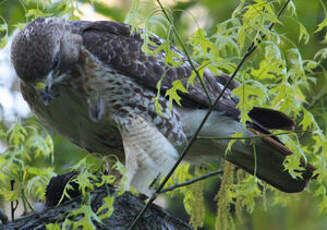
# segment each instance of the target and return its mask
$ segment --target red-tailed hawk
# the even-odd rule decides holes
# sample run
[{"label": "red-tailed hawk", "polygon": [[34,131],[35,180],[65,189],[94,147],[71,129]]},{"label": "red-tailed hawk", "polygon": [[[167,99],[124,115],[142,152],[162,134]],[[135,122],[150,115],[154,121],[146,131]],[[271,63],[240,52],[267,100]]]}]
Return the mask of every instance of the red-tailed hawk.
[{"label": "red-tailed hawk", "polygon": [[[184,83],[193,70],[180,51],[171,46],[184,62],[176,68],[164,63],[165,54],[163,50],[154,56],[146,56],[141,49],[143,41],[139,33],[131,33],[129,25],[107,21],[90,22],[86,21],[68,21],[58,18],[39,18],[26,26],[14,39],[11,54],[13,64],[18,75],[22,79],[21,87],[24,97],[40,120],[79,146],[91,152],[113,153],[125,160],[129,183],[142,192],[149,193],[148,186],[158,175],[162,176],[168,172],[177,160],[180,151],[188,142],[207,112],[209,105],[208,99],[199,82],[188,88],[188,93],[180,93],[182,107],[175,104],[170,110],[168,99],[164,96],[159,97],[159,102],[162,107],[162,115],[157,114],[153,98],[157,95],[157,82],[163,77],[161,84],[161,96],[170,88],[175,80],[180,80]],[[285,192],[301,192],[312,175],[312,167],[306,164],[302,174],[303,178],[294,178],[284,169],[283,164],[286,155],[292,154],[277,137],[265,137],[245,142],[237,141],[232,148],[232,152],[226,155],[225,151],[228,141],[198,140],[185,158],[190,162],[214,161],[222,157],[253,174],[256,164],[256,176]],[[248,124],[248,128],[244,128],[239,121],[240,111],[236,108],[237,98],[231,97],[231,87],[223,95],[199,135],[209,137],[228,137],[237,132],[242,132],[244,136],[268,133],[267,129],[292,129],[294,124],[287,116],[280,112],[268,109],[255,108],[248,114],[252,121]],[[204,83],[212,100],[216,98],[223,89],[227,76],[217,77],[207,69],[204,74]],[[154,35],[149,39],[159,46],[163,41]],[[255,141],[256,157],[253,152],[252,142]],[[239,84],[234,80],[234,85]]]}]

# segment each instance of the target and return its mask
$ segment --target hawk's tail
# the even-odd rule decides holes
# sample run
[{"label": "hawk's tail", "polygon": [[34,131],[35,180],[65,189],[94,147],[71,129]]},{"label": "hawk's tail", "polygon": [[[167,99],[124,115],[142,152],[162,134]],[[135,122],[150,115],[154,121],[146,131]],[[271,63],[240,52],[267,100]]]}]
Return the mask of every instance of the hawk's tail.
[{"label": "hawk's tail", "polygon": [[[198,140],[194,144],[186,158],[192,162],[197,161],[213,161],[217,162],[218,156],[222,157],[263,180],[282,191],[291,193],[302,191],[313,176],[314,167],[308,164],[303,159],[302,166],[301,177],[294,177],[286,170],[283,164],[287,156],[293,154],[276,136],[272,136],[268,129],[281,129],[292,130],[294,126],[294,122],[283,113],[269,109],[256,107],[248,113],[252,121],[248,123],[246,128],[238,121],[215,110],[210,116],[200,132]],[[200,110],[187,111],[183,113],[184,129],[187,132],[187,136],[192,136],[205,115],[208,111]],[[224,138],[228,137],[232,137],[233,133],[242,132],[244,137],[250,137],[255,135],[259,135],[263,137],[247,138],[244,141],[238,140],[231,146],[231,151],[226,154],[225,151],[229,141]]]},{"label": "hawk's tail", "polygon": [[[300,192],[305,188],[312,176],[315,168],[301,160],[301,165],[304,169],[300,172],[303,177],[294,177],[284,168],[283,163],[287,156],[293,154],[290,150],[275,138],[266,136],[261,138],[256,138],[255,145],[256,146],[251,149],[250,145],[245,146],[245,144],[239,142],[235,148],[232,147],[232,152],[227,154],[224,158],[252,174],[256,174],[257,177],[265,181],[283,192],[291,193]],[[253,129],[251,130],[256,135],[260,135],[264,134],[259,131]]]}]

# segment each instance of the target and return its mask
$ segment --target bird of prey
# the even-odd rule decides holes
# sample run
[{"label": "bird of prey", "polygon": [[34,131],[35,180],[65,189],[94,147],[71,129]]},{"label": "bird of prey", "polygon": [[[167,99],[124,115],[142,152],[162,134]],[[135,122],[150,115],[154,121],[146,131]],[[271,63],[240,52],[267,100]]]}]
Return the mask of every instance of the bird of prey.
[{"label": "bird of prey", "polygon": [[[174,104],[171,109],[165,92],[172,87],[174,81],[179,80],[186,86],[186,80],[192,73],[192,69],[182,52],[172,46],[173,50],[183,62],[177,67],[165,63],[165,52],[161,51],[153,56],[147,56],[141,49],[144,42],[139,32],[131,33],[131,27],[126,24],[108,21],[69,21],[58,18],[37,18],[16,35],[11,48],[11,59],[17,74],[21,80],[21,88],[23,96],[40,120],[79,146],[91,152],[113,153],[126,163],[128,183],[147,195],[152,191],[147,187],[156,177],[165,175],[172,167],[178,158],[182,148],[187,144],[207,112],[210,104],[207,96],[198,80],[188,88],[188,92],[178,92],[181,99],[181,106]],[[292,153],[277,137],[268,136],[243,142],[237,141],[233,144],[231,153],[224,154],[228,141],[197,140],[184,160],[194,163],[206,161],[215,162],[222,157],[253,174],[256,170],[256,176],[284,192],[299,192],[303,190],[312,175],[313,167],[302,162],[302,178],[294,178],[283,168],[283,160]],[[261,134],[269,134],[269,129],[293,129],[294,122],[284,114],[274,110],[256,107],[248,114],[252,121],[244,128],[240,121],[240,112],[236,107],[239,99],[231,97],[231,90],[239,84],[236,80],[225,92],[202,129],[199,136],[214,137],[228,137],[237,132],[242,132],[245,137]],[[205,86],[212,101],[221,93],[228,76],[215,76],[210,70],[205,70],[203,78]],[[157,83],[162,78],[159,101],[162,108],[160,115],[157,111],[154,99],[157,94]],[[165,41],[152,34],[149,48],[153,50]]]}]

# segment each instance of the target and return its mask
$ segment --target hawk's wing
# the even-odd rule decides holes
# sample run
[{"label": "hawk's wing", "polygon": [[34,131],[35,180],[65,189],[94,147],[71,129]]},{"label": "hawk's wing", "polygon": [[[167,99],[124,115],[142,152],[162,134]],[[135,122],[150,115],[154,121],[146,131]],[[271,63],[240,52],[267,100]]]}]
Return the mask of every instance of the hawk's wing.
[{"label": "hawk's wing", "polygon": [[[103,63],[118,71],[122,74],[130,77],[141,85],[155,91],[157,82],[164,76],[161,86],[161,91],[163,95],[172,85],[175,80],[181,80],[186,86],[186,80],[192,73],[192,68],[181,51],[172,46],[170,47],[185,62],[177,67],[166,65],[164,61],[165,53],[162,51],[155,56],[146,56],[142,50],[143,40],[138,33],[131,34],[129,25],[117,22],[105,21],[90,22],[86,21],[71,21],[73,31],[82,35],[84,46]],[[261,130],[266,128],[285,129],[292,129],[294,124],[292,120],[282,113],[274,110],[260,108],[256,108],[249,113],[249,115],[255,126]],[[207,96],[197,78],[193,87],[188,87],[188,93],[178,92],[182,98],[181,103],[183,107],[196,109],[197,108],[209,108],[209,101]],[[239,120],[240,111],[235,107],[239,99],[231,97],[231,90],[239,86],[239,82],[233,79],[214,109],[235,120]],[[209,71],[205,71],[203,78],[209,95],[212,101],[221,93],[224,86],[230,78],[226,75],[216,76]],[[152,34],[151,41],[158,45],[162,44],[163,40]],[[149,47],[151,50],[155,47]]]},{"label": "hawk's wing", "polygon": [[[192,74],[192,69],[184,56],[178,49],[171,47],[171,49],[179,55],[184,62],[177,67],[166,65],[164,61],[165,53],[160,51],[157,56],[148,56],[143,53],[141,49],[144,41],[138,33],[131,34],[129,25],[121,23],[106,21],[91,22],[81,21],[76,21],[71,24],[74,32],[81,34],[83,38],[83,45],[102,62],[107,65],[125,75],[130,77],[143,86],[152,89],[156,92],[156,84],[164,73],[164,77],[161,87],[163,95],[166,90],[172,87],[172,83],[176,80],[181,80],[186,86],[186,79]],[[188,89],[189,93],[179,93],[182,98],[181,102],[184,107],[199,108],[207,108],[209,105],[208,98],[198,80],[196,80],[194,86]],[[224,114],[237,120],[239,116],[239,110],[235,108],[237,101],[231,97],[231,90],[227,89],[218,103],[215,109],[223,112]],[[215,76],[209,72],[204,72],[204,81],[210,97],[213,100],[221,93],[223,86],[219,81],[219,77]],[[162,40],[154,35],[150,39],[158,45],[162,44]]]}]

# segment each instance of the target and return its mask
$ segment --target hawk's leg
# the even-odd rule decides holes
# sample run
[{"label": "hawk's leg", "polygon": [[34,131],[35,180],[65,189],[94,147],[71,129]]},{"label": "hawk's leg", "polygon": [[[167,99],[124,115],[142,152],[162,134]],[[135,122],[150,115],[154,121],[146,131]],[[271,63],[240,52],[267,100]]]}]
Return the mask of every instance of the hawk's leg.
[{"label": "hawk's leg", "polygon": [[132,117],[124,118],[118,118],[118,120],[122,137],[126,159],[126,163],[125,163],[127,171],[128,184],[134,187],[139,191],[149,196],[152,192],[150,188],[149,188],[152,183],[159,175],[162,176],[166,175],[175,163],[178,157],[178,152],[170,142],[166,138],[155,126],[138,115],[133,114]]}]

